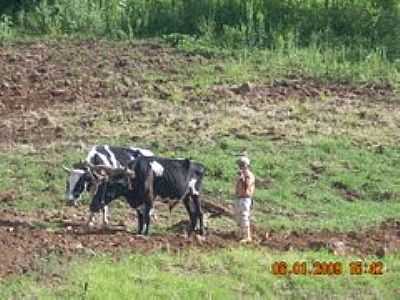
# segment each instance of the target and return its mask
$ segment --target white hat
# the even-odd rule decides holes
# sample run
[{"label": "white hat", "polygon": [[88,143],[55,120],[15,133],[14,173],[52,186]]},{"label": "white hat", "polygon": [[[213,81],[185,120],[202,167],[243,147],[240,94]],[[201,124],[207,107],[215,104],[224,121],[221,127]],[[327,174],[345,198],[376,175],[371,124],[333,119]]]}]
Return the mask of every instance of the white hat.
[{"label": "white hat", "polygon": [[250,164],[250,160],[249,158],[245,156],[241,156],[238,160],[237,163],[239,166],[246,165],[244,166],[249,166]]}]

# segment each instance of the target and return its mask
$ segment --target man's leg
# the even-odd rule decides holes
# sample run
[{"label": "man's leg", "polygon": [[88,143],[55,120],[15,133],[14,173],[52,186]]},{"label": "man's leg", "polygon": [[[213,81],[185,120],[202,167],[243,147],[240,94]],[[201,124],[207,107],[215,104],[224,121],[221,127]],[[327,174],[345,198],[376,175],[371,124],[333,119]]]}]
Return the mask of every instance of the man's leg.
[{"label": "man's leg", "polygon": [[249,242],[253,239],[251,237],[250,222],[250,218],[251,202],[252,202],[251,198],[242,198],[241,200],[240,198],[241,204],[241,225],[240,223],[242,234],[242,238],[240,242],[244,243]]},{"label": "man's leg", "polygon": [[241,210],[240,203],[241,199],[237,198],[239,199],[235,199],[234,206],[234,212],[235,220],[238,226],[238,230],[235,234],[238,239],[242,239],[243,237],[243,235],[241,225],[241,218],[242,220],[241,214]]}]

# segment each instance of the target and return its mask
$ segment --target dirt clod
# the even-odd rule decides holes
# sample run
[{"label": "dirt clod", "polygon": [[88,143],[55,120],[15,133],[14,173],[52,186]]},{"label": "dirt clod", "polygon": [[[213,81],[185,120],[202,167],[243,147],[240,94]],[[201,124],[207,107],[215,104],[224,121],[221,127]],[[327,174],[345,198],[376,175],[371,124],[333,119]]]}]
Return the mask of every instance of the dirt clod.
[{"label": "dirt clod", "polygon": [[333,253],[336,255],[344,255],[349,251],[346,246],[344,242],[337,240],[335,240],[328,243],[328,249]]},{"label": "dirt clod", "polygon": [[13,190],[8,190],[10,191],[6,191],[0,192],[0,203],[5,202],[11,202],[16,200],[17,192]]},{"label": "dirt clod", "polygon": [[238,94],[243,96],[251,92],[252,88],[251,84],[248,82],[242,84],[238,87],[235,87],[231,89],[235,94]]}]

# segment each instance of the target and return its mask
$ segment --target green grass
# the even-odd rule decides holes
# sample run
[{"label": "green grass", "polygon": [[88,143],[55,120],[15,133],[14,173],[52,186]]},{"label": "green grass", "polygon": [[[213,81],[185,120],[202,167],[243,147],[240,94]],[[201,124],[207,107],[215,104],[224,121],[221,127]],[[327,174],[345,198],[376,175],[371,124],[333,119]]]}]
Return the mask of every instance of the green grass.
[{"label": "green grass", "polygon": [[[381,260],[385,266],[383,275],[350,275],[349,262],[361,260],[356,257],[337,257],[325,252],[289,252],[282,254],[249,248],[237,248],[214,251],[206,253],[193,250],[175,254],[160,252],[146,255],[138,254],[128,254],[119,259],[106,256],[91,259],[87,261],[77,260],[70,265],[58,283],[37,283],[38,275],[28,275],[18,280],[10,280],[0,284],[0,295],[1,299],[18,298],[28,299],[35,297],[42,299],[187,299],[318,299],[324,297],[331,299],[395,299],[399,297],[400,271],[399,254],[390,255]],[[290,267],[297,261],[306,262],[308,270],[312,268],[314,262],[342,262],[342,275],[302,275],[280,276],[271,273],[271,264],[279,261],[286,261]],[[362,261],[368,263],[379,260],[375,257],[365,257]],[[56,274],[57,269],[51,271]]]},{"label": "green grass", "polygon": [[62,157],[56,152],[37,155],[32,155],[32,153],[22,151],[19,153],[0,154],[0,165],[2,174],[0,180],[0,191],[16,191],[16,199],[10,205],[26,211],[45,208],[59,208],[63,204],[66,178],[66,173],[61,167],[69,162],[76,162],[83,157],[77,153],[73,153],[71,157],[66,157],[64,162]]},{"label": "green grass", "polygon": [[[188,146],[178,150],[158,149],[159,154],[174,157],[190,157],[205,164],[207,171],[204,183],[204,192],[220,201],[229,202],[234,200],[233,187],[236,170],[235,155],[244,149],[248,151],[252,160],[252,168],[258,180],[257,190],[255,196],[255,223],[266,228],[301,229],[320,229],[325,228],[345,231],[375,225],[389,218],[396,218],[400,211],[399,195],[400,191],[400,151],[394,147],[386,147],[382,153],[352,144],[348,139],[341,138],[314,137],[296,145],[272,142],[265,139],[246,140],[226,138],[215,144],[196,148]],[[83,157],[83,153],[69,152],[66,156],[55,152],[45,154],[46,158],[39,156],[29,156],[22,154],[4,154],[0,156],[1,173],[0,190],[17,190],[17,199],[11,205],[22,210],[32,210],[44,208],[60,208],[64,204],[63,197],[66,174],[62,169],[63,164],[69,165]],[[125,144],[117,139],[107,142],[111,144]]]},{"label": "green grass", "polygon": [[[344,139],[335,139],[322,137],[307,140],[302,144],[296,146],[292,145],[278,144],[256,139],[249,141],[228,139],[211,150],[214,155],[208,156],[206,152],[189,152],[192,156],[206,164],[208,171],[205,183],[205,189],[211,193],[232,200],[233,180],[235,173],[235,158],[231,153],[238,153],[243,149],[247,149],[253,160],[252,168],[259,179],[268,183],[264,185],[258,186],[255,198],[256,223],[264,225],[268,228],[273,227],[296,228],[300,229],[311,228],[317,229],[326,228],[343,230],[376,224],[389,217],[396,217],[400,210],[400,204],[398,194],[400,186],[398,166],[399,162],[399,152],[397,148],[387,149],[381,154],[362,148],[354,146]],[[344,194],[336,187],[337,183],[341,183],[350,191],[357,191],[357,198],[348,200]],[[322,173],[314,173],[312,166],[317,163],[321,165]],[[269,214],[262,213],[263,209],[271,210]]]},{"label": "green grass", "polygon": [[33,35],[47,34],[59,36],[66,35],[105,37],[116,39],[131,39],[135,37],[145,37],[179,33],[205,37],[209,42],[225,47],[241,48],[245,46],[276,48],[290,44],[302,46],[314,43],[324,45],[328,48],[345,46],[354,55],[361,47],[370,50],[379,48],[384,49],[392,57],[396,58],[399,49],[397,28],[400,14],[396,1],[366,1],[360,2],[309,0],[300,2],[255,0],[247,1],[174,1],[112,0],[105,2],[94,0],[59,0],[55,2],[49,1],[33,2],[29,1],[14,3],[0,4],[0,15],[8,15],[0,20],[0,38],[8,36],[11,29],[14,35],[28,34]]},{"label": "green grass", "polygon": [[[301,77],[314,78],[320,81],[336,81],[361,83],[370,82],[389,82],[396,86],[398,82],[400,67],[399,63],[388,61],[380,50],[371,50],[367,56],[360,55],[360,59],[354,60],[348,59],[348,49],[344,48],[339,49],[335,48],[326,49],[317,45],[311,45],[307,47],[299,47],[292,45],[274,49],[256,49],[244,47],[240,50],[228,49],[224,50],[209,44],[183,36],[178,48],[192,54],[199,54],[208,56],[225,57],[224,62],[218,65],[223,67],[223,72],[216,71],[215,66],[211,65],[201,67],[193,66],[195,76],[191,80],[199,86],[226,83],[234,83],[246,81],[257,81],[261,79],[277,80],[292,77]],[[216,72],[220,74],[215,76]]]},{"label": "green grass", "polygon": [[[214,65],[210,64],[196,69],[190,81],[198,86],[208,86],[213,83],[230,82],[257,79],[266,77],[270,80],[295,76],[302,76],[331,81],[337,80],[349,82],[389,82],[394,85],[398,85],[400,67],[398,58],[399,50],[399,40],[398,28],[400,13],[396,4],[371,1],[362,4],[343,1],[337,3],[312,0],[294,4],[290,1],[271,2],[267,1],[200,1],[152,1],[148,3],[136,0],[110,1],[102,5],[102,1],[69,1],[61,0],[54,4],[49,1],[43,1],[35,7],[19,7],[17,14],[12,16],[0,14],[0,41],[29,40],[36,36],[44,39],[97,38],[131,41],[135,38],[148,37],[163,38],[183,51],[208,57],[219,56],[231,57],[233,52],[237,60],[230,62],[224,61],[224,72],[215,77]],[[157,70],[154,74],[146,74],[154,78],[160,78],[161,71]],[[179,90],[172,101],[180,102]],[[182,68],[190,70],[193,65],[186,65]],[[182,78],[187,82],[187,77]]]}]

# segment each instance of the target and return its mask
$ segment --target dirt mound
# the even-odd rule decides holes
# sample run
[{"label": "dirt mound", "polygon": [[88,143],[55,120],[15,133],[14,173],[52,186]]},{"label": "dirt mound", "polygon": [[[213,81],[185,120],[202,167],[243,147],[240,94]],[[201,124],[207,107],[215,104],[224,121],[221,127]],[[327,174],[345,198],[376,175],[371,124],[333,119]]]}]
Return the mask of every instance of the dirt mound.
[{"label": "dirt mound", "polygon": [[[136,42],[76,41],[42,41],[40,42],[7,44],[0,49],[0,120],[0,144],[6,146],[16,143],[42,145],[67,138],[70,124],[65,122],[77,119],[75,124],[83,129],[91,128],[98,115],[107,110],[121,109],[133,112],[139,110],[134,105],[130,105],[131,99],[140,99],[145,96],[162,99],[165,81],[155,82],[147,78],[146,72],[164,73],[173,75],[178,73],[179,65],[192,62],[203,63],[204,57],[180,54],[177,50],[150,42]],[[127,107],[120,108],[120,103],[115,100],[126,101]],[[109,122],[114,122],[110,117]]]},{"label": "dirt mound", "polygon": [[142,75],[143,71],[153,69],[161,72],[176,73],[177,61],[180,60],[184,62],[198,61],[200,57],[178,55],[174,49],[152,43],[109,43],[105,41],[79,41],[57,42],[47,41],[28,44],[17,44],[4,47],[0,49],[0,105],[0,116],[13,113],[21,113],[40,109],[59,104],[64,105],[72,105],[76,102],[87,102],[100,101],[104,105],[116,97],[138,97],[143,95],[143,85],[147,81]]},{"label": "dirt mound", "polygon": [[[162,235],[158,234],[153,234],[149,237],[138,236],[126,231],[125,226],[113,225],[106,229],[102,228],[88,229],[83,221],[74,221],[72,216],[64,217],[64,221],[56,228],[49,226],[40,218],[4,210],[0,214],[0,265],[0,278],[13,274],[21,274],[35,269],[38,259],[54,254],[63,259],[79,254],[88,255],[95,255],[100,252],[113,253],[129,250],[148,252],[162,250],[174,252],[192,247],[197,247],[205,250],[238,245],[234,231],[221,231],[211,229],[205,239],[193,235],[187,238],[182,229],[186,224],[176,224],[171,227],[170,233]],[[304,250],[326,248],[339,255],[350,254],[383,256],[389,252],[400,248],[400,222],[390,221],[378,227],[361,232],[356,232],[341,233],[325,231],[319,232],[307,232],[299,233],[295,231],[286,233],[278,232],[267,232],[259,228],[253,228],[255,239],[253,245],[265,246],[271,249],[286,251],[292,249]],[[210,208],[218,213],[218,205]],[[224,209],[220,213],[225,215],[230,213]],[[176,226],[178,230],[171,230]]]},{"label": "dirt mound", "polygon": [[[304,232],[300,233],[295,231],[285,233],[277,232],[267,232],[260,245],[266,246],[272,249],[280,250],[284,251],[292,249],[303,250],[313,249],[311,250],[327,249],[335,254],[340,255],[352,254],[361,256],[368,255],[384,256],[386,254],[400,249],[400,221],[390,220],[376,227],[362,231],[354,232],[353,231],[344,233],[328,231],[312,232]],[[259,232],[259,236],[263,233]]]},{"label": "dirt mound", "polygon": [[182,232],[165,235],[153,234],[149,237],[139,236],[127,231],[124,226],[111,225],[107,228],[87,228],[85,222],[72,222],[68,220],[64,221],[61,228],[46,228],[42,221],[26,215],[19,216],[15,213],[2,211],[0,215],[0,255],[0,278],[13,274],[22,274],[34,269],[38,258],[55,254],[65,258],[78,254],[94,255],[99,252],[115,253],[125,250],[133,250],[143,252],[149,252],[158,250],[175,251],[190,247],[200,247],[204,249],[211,249],[228,246],[232,241],[217,235],[211,235],[204,239],[194,236],[188,237]]},{"label": "dirt mound", "polygon": [[[386,84],[376,85],[371,84],[354,86],[346,83],[325,83],[317,81],[313,79],[294,79],[292,80],[279,80],[274,81],[269,85],[263,85],[247,83],[247,82],[240,85],[228,88],[228,90],[234,94],[256,101],[261,99],[282,100],[289,98],[310,98],[333,97],[344,99],[351,99],[363,97],[378,99],[384,97],[393,96],[394,92],[391,86]],[[215,91],[220,91],[221,87],[217,87]]]},{"label": "dirt mound", "polygon": [[67,60],[60,64],[55,64],[52,60],[54,56],[47,45],[39,43],[20,49],[4,49],[0,54],[0,63],[2,67],[0,86],[0,116],[14,112],[23,112],[42,107],[46,107],[57,102],[72,102],[82,95],[80,87],[69,80],[70,76],[67,75]]},{"label": "dirt mound", "polygon": [[6,203],[15,201],[15,200],[17,196],[17,192],[14,190],[8,190],[4,191],[1,191],[0,194],[0,203]]}]

